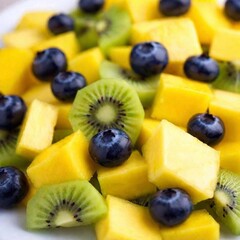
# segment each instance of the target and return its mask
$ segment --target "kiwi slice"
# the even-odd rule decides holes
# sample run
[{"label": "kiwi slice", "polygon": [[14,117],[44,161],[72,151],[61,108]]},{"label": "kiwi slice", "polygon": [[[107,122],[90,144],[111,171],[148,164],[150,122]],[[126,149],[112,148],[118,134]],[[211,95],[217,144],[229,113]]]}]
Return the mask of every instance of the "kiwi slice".
[{"label": "kiwi slice", "polygon": [[13,129],[15,130],[3,131],[5,130],[0,130],[0,167],[8,166],[12,166],[22,169],[20,170],[25,170],[30,163],[30,161],[16,154],[16,146],[19,133],[19,129]]},{"label": "kiwi slice", "polygon": [[73,133],[74,132],[70,129],[58,129],[54,131],[53,142],[54,143],[55,143],[61,140],[69,135]]},{"label": "kiwi slice", "polygon": [[100,80],[78,91],[77,95],[73,103],[73,106],[70,112],[69,119],[74,131],[80,130],[90,139],[101,130],[112,128],[116,128],[125,131],[129,136],[134,145],[140,132],[144,117],[144,111],[142,105],[136,92],[131,86],[124,81],[109,78]]},{"label": "kiwi slice", "polygon": [[96,222],[104,216],[107,212],[107,207],[104,199],[100,193],[87,181],[83,180],[77,180],[41,187],[31,199],[28,203],[27,208],[27,228],[32,229],[50,228],[63,227],[72,227],[92,224]]},{"label": "kiwi slice", "polygon": [[210,206],[217,216],[222,223],[227,227],[228,227],[231,232],[238,235],[240,234],[240,179],[240,175],[227,170],[222,169],[219,173],[218,181],[216,189],[214,195],[213,199],[210,204]]},{"label": "kiwi slice", "polygon": [[240,93],[240,62],[234,61],[236,62],[219,62],[220,72],[219,76],[212,84],[213,88],[224,90],[237,93]]},{"label": "kiwi slice", "polygon": [[102,62],[100,69],[100,77],[103,78],[115,78],[126,81],[129,84],[137,91],[139,97],[144,108],[147,108],[151,106],[156,93],[160,77],[160,75],[156,75],[148,78],[145,78],[137,74],[130,70],[125,69],[118,65],[109,61],[106,60]]}]

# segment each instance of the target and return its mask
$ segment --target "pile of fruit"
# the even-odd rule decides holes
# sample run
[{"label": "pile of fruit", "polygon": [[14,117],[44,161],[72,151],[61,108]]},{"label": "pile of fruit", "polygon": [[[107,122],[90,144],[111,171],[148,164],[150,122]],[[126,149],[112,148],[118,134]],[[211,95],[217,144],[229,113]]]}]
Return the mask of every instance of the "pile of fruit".
[{"label": "pile of fruit", "polygon": [[2,36],[5,47],[0,50],[0,208],[9,209],[21,204],[26,206],[27,229],[35,229],[94,225],[97,240],[200,240],[220,240],[220,226],[225,225],[232,234],[240,235],[240,48],[240,0],[227,0],[223,7],[213,0],[81,0],[72,13],[57,13],[45,11],[26,13],[13,31]]}]

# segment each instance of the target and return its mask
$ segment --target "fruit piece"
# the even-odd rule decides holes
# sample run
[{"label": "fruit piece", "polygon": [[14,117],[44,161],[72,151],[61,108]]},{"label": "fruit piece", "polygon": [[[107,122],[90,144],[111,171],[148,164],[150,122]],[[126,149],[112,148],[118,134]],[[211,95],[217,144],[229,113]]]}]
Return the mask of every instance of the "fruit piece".
[{"label": "fruit piece", "polygon": [[166,67],[168,63],[169,58],[168,55],[166,48],[161,44],[160,43],[151,41],[152,42],[146,42],[135,45],[132,49],[130,56],[130,64],[134,72],[144,77],[148,77],[153,75],[160,74]]},{"label": "fruit piece", "polygon": [[203,113],[205,114],[197,114],[195,115],[189,120],[187,128],[187,132],[201,141],[211,146],[213,146],[217,144],[223,139],[225,131],[225,129],[223,121],[218,117],[208,113]]},{"label": "fruit piece", "polygon": [[100,194],[89,182],[81,180],[77,180],[64,183],[42,187],[37,192],[32,198],[29,202],[27,206],[27,228],[32,229],[50,228],[61,227],[72,227],[92,224],[100,220],[107,213],[107,209],[106,204],[103,198]]},{"label": "fruit piece", "polygon": [[1,115],[0,122],[0,129],[3,130],[10,130],[15,128],[19,126],[22,122],[26,112],[26,105],[22,98],[18,96],[14,95],[5,95],[5,96],[0,93],[0,117]]},{"label": "fruit piece", "polygon": [[83,12],[90,13],[95,13],[97,12],[102,8],[104,4],[104,0],[80,0],[79,3],[79,7]]},{"label": "fruit piece", "polygon": [[118,65],[111,62],[104,60],[106,61],[102,62],[100,70],[100,74],[101,78],[110,78],[122,80],[126,81],[129,85],[135,89],[139,97],[142,104],[144,108],[150,107],[152,103],[155,96],[157,87],[160,79],[160,75],[158,75],[152,76],[148,78],[141,77],[141,76],[136,74],[131,70],[129,70],[122,68]]},{"label": "fruit piece", "polygon": [[217,215],[221,222],[226,226],[227,226],[230,231],[235,234],[238,235],[240,234],[239,223],[240,223],[239,208],[239,191],[240,177],[239,175],[234,173],[227,170],[220,170],[219,175],[218,181],[215,193],[212,201],[211,206],[213,210]]},{"label": "fruit piece", "polygon": [[104,60],[104,56],[99,48],[93,48],[79,54],[75,57],[69,62],[69,70],[81,73],[86,79],[87,83],[89,84],[99,79],[100,78],[99,73],[100,65],[103,60]]},{"label": "fruit piece", "polygon": [[187,13],[190,8],[191,2],[190,0],[170,0],[172,1],[164,0],[160,0],[159,3],[159,9],[162,14],[166,16],[179,16],[184,14]]},{"label": "fruit piece", "polygon": [[31,182],[28,182],[29,188],[27,193],[25,197],[21,202],[21,206],[22,205],[25,207],[27,207],[27,205],[29,201],[36,193],[37,189],[32,186]]},{"label": "fruit piece", "polygon": [[122,164],[128,159],[132,152],[132,146],[131,141],[128,135],[123,131],[116,129],[107,129],[102,131],[101,131],[91,138],[89,145],[89,152],[91,157],[94,161],[102,166],[107,167],[114,167],[118,166]]},{"label": "fruit piece", "polygon": [[96,168],[88,153],[88,147],[89,143],[83,134],[79,130],[69,136],[54,144],[38,155],[27,169],[27,173],[34,187],[38,188],[44,185],[55,184],[78,179],[85,180],[90,180],[94,173]]},{"label": "fruit piece", "polygon": [[190,196],[184,191],[180,189],[169,188],[169,189],[160,190],[152,196],[149,202],[149,210],[152,217],[155,221],[169,227],[172,227],[182,223],[187,220],[192,211],[193,207]]},{"label": "fruit piece", "polygon": [[72,106],[71,102],[70,104],[59,104],[57,105],[58,109],[58,117],[56,125],[57,130],[58,129],[72,129],[70,122],[68,116],[69,118],[69,114],[72,107]]},{"label": "fruit piece", "polygon": [[28,191],[28,182],[23,172],[22,172],[16,168],[12,167],[0,167],[0,209],[3,208],[11,208],[19,204],[26,195]]},{"label": "fruit piece", "polygon": [[238,31],[234,30],[223,30],[217,32],[214,37],[210,48],[210,56],[213,58],[224,61],[238,61],[240,58],[240,47],[239,43],[240,39],[240,34]]},{"label": "fruit piece", "polygon": [[136,92],[126,83],[122,81],[111,79],[102,79],[86,87],[79,91],[74,101],[72,109],[69,116],[69,119],[74,131],[80,129],[87,137],[89,139],[102,129],[115,128],[125,131],[130,138],[134,146],[139,134],[144,116],[144,112],[140,101]]},{"label": "fruit piece", "polygon": [[104,6],[104,10],[106,10],[114,6],[124,9],[125,1],[126,0],[105,0]]},{"label": "fruit piece", "polygon": [[158,120],[165,119],[179,126],[186,127],[189,120],[193,115],[198,113],[205,112],[208,108],[210,100],[212,97],[212,92],[210,88],[207,84],[189,80],[188,79],[166,74],[161,74],[160,82],[152,108],[151,118],[158,119]]},{"label": "fruit piece", "polygon": [[63,71],[66,71],[67,67],[67,60],[65,55],[60,49],[56,48],[49,48],[45,50],[37,52],[32,65],[32,70],[35,77],[42,81],[52,81],[55,76],[59,73]]},{"label": "fruit piece", "polygon": [[113,62],[117,64],[123,68],[129,70],[131,70],[130,61],[129,62],[130,57],[130,53],[132,49],[132,47],[128,46],[125,46],[121,47],[114,47],[110,49],[109,53],[109,57],[111,60]]},{"label": "fruit piece", "polygon": [[219,75],[219,68],[218,63],[207,55],[205,54],[201,54],[203,55],[197,56],[189,57],[184,64],[184,71],[187,77],[192,79],[195,80],[204,82],[209,83],[214,81]]},{"label": "fruit piece", "polygon": [[72,134],[74,132],[70,129],[56,129],[54,132],[53,143],[55,143],[59,141]]},{"label": "fruit piece", "polygon": [[161,189],[166,188],[180,188],[186,191],[190,195],[193,202],[194,203],[213,197],[213,195],[217,181],[217,177],[220,163],[220,159],[219,152],[210,147],[171,123],[163,119],[156,130],[142,148],[143,155],[148,164],[148,173],[149,181],[153,183]]},{"label": "fruit piece", "polygon": [[33,158],[46,148],[51,145],[53,137],[54,128],[56,124],[58,112],[56,107],[52,105],[42,102],[38,100],[34,100],[30,106],[24,119],[19,136],[16,150],[17,154],[18,154],[27,158]]},{"label": "fruit piece", "polygon": [[131,240],[145,240],[147,235],[147,239],[156,240],[161,240],[161,231],[158,225],[152,219],[149,213],[147,208],[134,204],[125,200],[108,195],[107,198],[108,212],[106,216],[98,222],[95,226],[96,235],[98,240],[124,240],[122,239]]},{"label": "fruit piece", "polygon": [[149,194],[156,192],[156,188],[153,184],[148,181],[147,172],[147,165],[144,159],[138,151],[134,151],[131,155],[127,161],[120,166],[115,168],[110,169],[104,168],[98,168],[98,180],[100,185],[101,191],[104,196],[108,195],[112,195],[118,197],[126,199],[133,199]]},{"label": "fruit piece", "polygon": [[225,2],[224,9],[225,15],[230,19],[234,21],[240,21],[240,4],[238,0],[228,0]]}]

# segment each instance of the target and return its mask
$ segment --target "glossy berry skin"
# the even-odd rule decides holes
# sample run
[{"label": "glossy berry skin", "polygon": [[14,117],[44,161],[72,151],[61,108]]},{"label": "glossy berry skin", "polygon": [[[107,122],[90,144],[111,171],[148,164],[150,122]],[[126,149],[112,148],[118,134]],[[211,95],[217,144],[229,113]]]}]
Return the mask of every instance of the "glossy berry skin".
[{"label": "glossy berry skin", "polygon": [[86,81],[84,77],[84,76],[79,73],[75,72],[61,72],[55,77],[51,83],[51,88],[53,93],[55,97],[62,101],[73,101],[77,93],[77,91],[81,89],[86,86]]},{"label": "glossy berry skin", "polygon": [[33,62],[32,67],[33,74],[40,80],[43,81],[52,81],[55,76],[60,72],[66,71],[67,67],[67,60],[65,55],[60,49],[56,48],[49,48],[45,50],[37,53]]},{"label": "glossy berry skin", "polygon": [[187,127],[187,132],[201,141],[211,146],[213,146],[220,142],[223,138],[224,137],[225,129],[223,121],[218,117],[208,113],[203,113],[205,114],[197,114],[192,117],[189,121]]},{"label": "glossy berry skin", "polygon": [[159,5],[159,9],[162,14],[166,16],[179,16],[184,14],[187,13],[190,8],[191,4],[191,0],[160,0]]},{"label": "glossy berry skin", "polygon": [[107,129],[100,132],[91,138],[89,146],[89,152],[92,159],[99,164],[105,167],[109,167],[109,168],[118,166],[120,165],[128,159],[132,152],[132,145],[129,136],[124,132],[120,130],[116,129]]},{"label": "glossy berry skin", "polygon": [[80,0],[79,3],[79,7],[83,12],[88,13],[95,13],[99,11],[103,6],[105,1],[103,0]]},{"label": "glossy berry skin", "polygon": [[155,221],[166,226],[171,227],[180,224],[186,220],[188,218],[192,211],[193,207],[190,197],[186,192],[180,189],[174,188],[170,188],[168,189],[160,190],[150,199],[149,204],[149,210],[152,217]]},{"label": "glossy berry skin", "polygon": [[9,208],[13,207],[22,201],[23,199],[26,195],[28,191],[29,187],[27,179],[24,174],[24,173],[17,169],[18,168],[10,167],[0,167],[0,208]]},{"label": "glossy berry skin", "polygon": [[71,31],[75,30],[74,29],[74,23],[73,19],[69,16],[63,13],[52,16],[48,21],[48,28],[52,33],[56,35]]},{"label": "glossy berry skin", "polygon": [[13,95],[7,95],[5,96],[0,94],[0,129],[3,130],[10,130],[15,128],[19,126],[22,122],[26,112],[27,108],[25,103],[21,97]]},{"label": "glossy berry skin", "polygon": [[187,77],[192,79],[195,80],[207,83],[210,83],[214,81],[219,75],[220,71],[218,63],[214,60],[208,56],[203,54],[204,55],[190,57],[185,61],[184,66],[184,71]]},{"label": "glossy berry skin", "polygon": [[240,21],[240,1],[238,0],[227,0],[225,4],[224,11],[226,16],[230,19],[234,21]]},{"label": "glossy berry skin", "polygon": [[169,59],[167,50],[166,49],[163,45],[157,42],[152,41],[150,42],[146,42],[135,45],[132,50],[130,56],[130,63],[132,68],[134,72],[144,77],[148,77],[156,74],[160,74],[166,67]]}]

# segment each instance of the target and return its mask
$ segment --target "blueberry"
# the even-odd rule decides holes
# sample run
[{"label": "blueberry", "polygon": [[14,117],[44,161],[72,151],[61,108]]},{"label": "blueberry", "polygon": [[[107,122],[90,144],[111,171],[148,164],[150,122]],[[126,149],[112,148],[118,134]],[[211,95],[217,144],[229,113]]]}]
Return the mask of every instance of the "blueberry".
[{"label": "blueberry", "polygon": [[9,208],[13,207],[22,201],[24,197],[25,197],[28,191],[29,187],[28,182],[23,172],[22,172],[16,168],[12,167],[0,167],[0,208]]},{"label": "blueberry", "polygon": [[157,42],[146,42],[135,45],[132,50],[130,56],[130,63],[133,70],[138,74],[144,77],[147,77],[152,75],[159,74],[164,70],[168,63],[168,53],[165,47],[161,44]]},{"label": "blueberry", "polygon": [[162,14],[166,16],[179,16],[184,14],[187,13],[191,5],[191,0],[160,0],[159,5],[159,9]]},{"label": "blueberry", "polygon": [[97,12],[102,8],[104,4],[104,0],[80,0],[79,3],[79,7],[83,12],[90,13],[95,13]]},{"label": "blueberry", "polygon": [[172,188],[167,189],[158,191],[150,200],[149,203],[149,210],[152,217],[155,221],[162,224],[170,227],[173,226],[177,225],[183,222],[188,218],[192,211],[193,207],[190,197],[186,192],[180,189],[174,188]]},{"label": "blueberry", "polygon": [[212,115],[208,113],[204,113],[202,114],[197,114],[192,117],[189,121],[187,127],[187,132],[201,141],[211,146],[215,145],[220,142],[223,138],[224,137],[225,129],[223,121],[218,117]]},{"label": "blueberry", "polygon": [[116,129],[108,129],[104,130],[99,132],[99,133],[92,137],[91,142],[90,140],[89,151],[90,155],[94,161],[101,165],[105,167],[113,167],[121,165],[124,162],[128,159],[132,152],[132,147],[130,139],[128,135],[124,132],[120,130]]},{"label": "blueberry", "polygon": [[225,3],[224,11],[226,16],[230,19],[234,21],[240,21],[240,1],[238,0],[227,0]]},{"label": "blueberry", "polygon": [[32,67],[33,74],[40,80],[45,81],[52,81],[55,76],[60,72],[66,71],[67,67],[67,60],[65,55],[60,49],[56,48],[49,48],[45,50],[38,52],[37,53],[33,62]]},{"label": "blueberry", "polygon": [[52,16],[48,21],[48,28],[52,33],[56,35],[67,32],[75,30],[74,29],[74,23],[73,19],[69,16],[63,13]]},{"label": "blueberry", "polygon": [[203,54],[199,56],[194,56],[190,57],[185,61],[184,66],[184,71],[187,77],[192,79],[195,80],[204,82],[209,83],[214,81],[219,75],[220,71],[218,63],[214,60],[205,54]]},{"label": "blueberry", "polygon": [[75,72],[61,72],[54,78],[51,84],[51,88],[53,93],[55,97],[62,101],[70,101],[74,100],[78,90],[79,90],[86,86],[86,81],[84,77],[84,76],[79,73]]},{"label": "blueberry", "polygon": [[9,95],[3,96],[5,95],[0,94],[0,129],[5,130],[10,130],[15,128],[19,126],[22,122],[26,112],[27,108],[25,103],[21,97],[13,95]]}]

